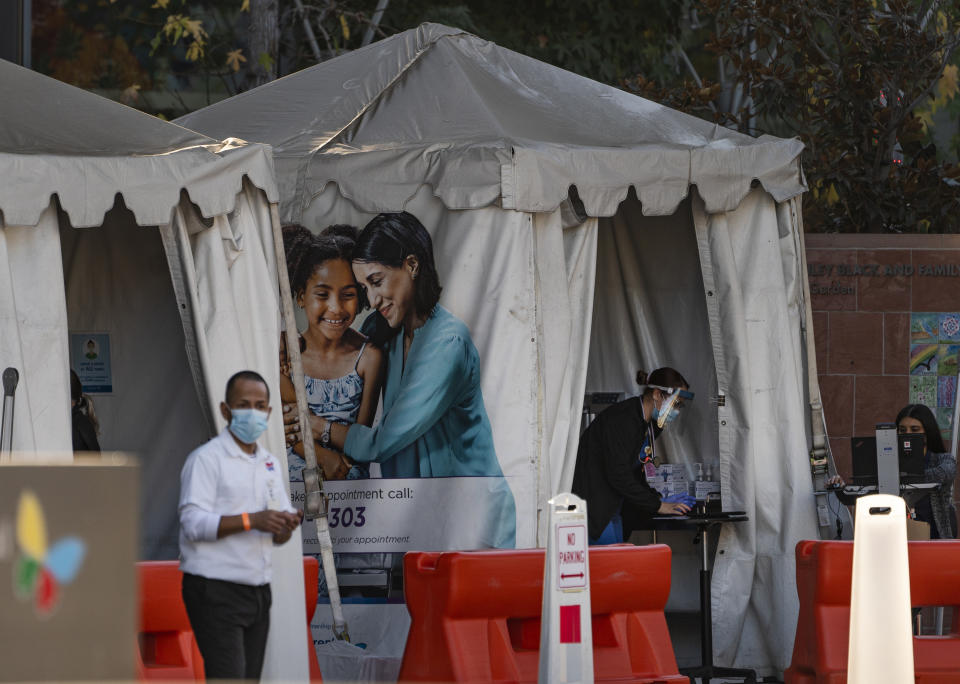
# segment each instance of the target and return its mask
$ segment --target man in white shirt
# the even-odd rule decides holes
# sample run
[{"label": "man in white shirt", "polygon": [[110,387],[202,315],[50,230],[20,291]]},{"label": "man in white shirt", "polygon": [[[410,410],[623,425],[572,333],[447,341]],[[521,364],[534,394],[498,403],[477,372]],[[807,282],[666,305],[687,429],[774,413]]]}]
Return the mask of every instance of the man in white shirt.
[{"label": "man in white shirt", "polygon": [[230,378],[220,410],[229,427],[188,456],[181,473],[181,495],[179,500],[181,568],[184,574],[182,589],[183,600],[203,659],[207,679],[259,680],[269,626],[272,545],[286,543],[302,518],[290,504],[282,478],[287,469],[257,443],[271,411],[268,386],[260,374],[243,370]]}]

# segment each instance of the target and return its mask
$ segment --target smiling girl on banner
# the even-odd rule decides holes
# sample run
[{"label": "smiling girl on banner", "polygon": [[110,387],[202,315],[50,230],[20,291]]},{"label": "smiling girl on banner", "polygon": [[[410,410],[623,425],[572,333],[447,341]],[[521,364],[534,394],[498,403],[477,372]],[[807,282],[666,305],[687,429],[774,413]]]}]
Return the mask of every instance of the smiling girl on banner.
[{"label": "smiling girl on banner", "polygon": [[[352,272],[350,263],[357,230],[351,226],[330,226],[316,236],[303,226],[291,225],[283,227],[283,233],[291,290],[307,320],[307,328],[299,338],[309,410],[314,415],[343,424],[359,423],[368,426],[372,424],[377,406],[382,368],[382,352],[350,326],[366,303]],[[321,435],[316,451],[324,479],[356,479],[367,477],[366,469],[351,463],[340,453],[330,450]],[[289,472],[292,481],[301,481],[305,463],[298,433],[287,434]],[[285,344],[281,343],[281,395],[285,410],[297,400],[286,363]]]}]

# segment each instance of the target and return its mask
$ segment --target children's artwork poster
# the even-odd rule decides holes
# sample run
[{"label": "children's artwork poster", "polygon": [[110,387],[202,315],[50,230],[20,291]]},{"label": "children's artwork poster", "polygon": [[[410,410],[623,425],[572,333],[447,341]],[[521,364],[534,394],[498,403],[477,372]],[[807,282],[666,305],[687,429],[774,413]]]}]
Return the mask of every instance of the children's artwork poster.
[{"label": "children's artwork poster", "polygon": [[933,410],[945,439],[949,440],[951,436],[953,409],[957,396],[957,376],[960,369],[960,313],[912,313],[911,318],[909,374],[910,403],[924,404]]},{"label": "children's artwork poster", "polygon": [[109,394],[113,392],[112,373],[110,355],[110,333],[97,333],[83,332],[81,333],[70,333],[70,350],[71,368],[78,374],[84,393],[89,394]]}]

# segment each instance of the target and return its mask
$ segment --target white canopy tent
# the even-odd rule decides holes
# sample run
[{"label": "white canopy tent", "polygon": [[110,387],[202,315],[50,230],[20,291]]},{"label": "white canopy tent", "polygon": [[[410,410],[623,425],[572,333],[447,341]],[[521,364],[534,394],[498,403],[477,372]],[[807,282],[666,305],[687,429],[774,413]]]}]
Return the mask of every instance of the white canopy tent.
[{"label": "white canopy tent", "polygon": [[[72,459],[68,333],[108,335],[113,391],[92,395],[100,423],[102,449],[135,453],[141,462],[142,545],[145,558],[177,558],[179,471],[188,453],[224,426],[218,407],[227,378],[235,371],[251,367],[266,377],[274,394],[279,391],[278,367],[280,312],[273,229],[277,194],[269,148],[235,141],[219,142],[0,60],[0,78],[6,95],[0,102],[0,365],[20,372],[14,415],[13,449],[21,458]],[[295,540],[274,552],[273,628],[268,647],[264,678],[288,682],[308,679],[299,532]],[[282,422],[276,411],[265,440],[277,457],[284,453]]]},{"label": "white canopy tent", "polygon": [[440,302],[468,324],[483,362],[483,391],[499,457],[517,500],[517,546],[543,545],[541,513],[548,498],[571,487],[585,389],[636,393],[635,371],[671,364],[687,377],[698,396],[675,432],[664,435],[671,462],[718,462],[725,508],[748,511],[750,523],[724,527],[712,579],[716,661],[755,668],[762,674],[781,672],[789,663],[797,610],[794,576],[794,544],[818,534],[808,457],[811,445],[809,399],[819,391],[807,384],[803,251],[799,196],[804,190],[799,141],[745,136],[542,63],[455,29],[426,24],[183,117],[179,122],[215,137],[235,136],[273,146],[283,218],[317,230],[330,223],[363,223],[378,211],[410,210],[431,230],[444,291]]}]

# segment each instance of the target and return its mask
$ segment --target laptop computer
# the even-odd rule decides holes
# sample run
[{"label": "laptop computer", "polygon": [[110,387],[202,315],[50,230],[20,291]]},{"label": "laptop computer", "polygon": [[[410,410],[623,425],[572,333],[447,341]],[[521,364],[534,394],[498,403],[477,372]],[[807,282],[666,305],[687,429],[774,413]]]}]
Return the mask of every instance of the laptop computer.
[{"label": "laptop computer", "polygon": [[[924,448],[924,434],[897,434],[900,480],[902,484],[916,483],[922,481],[925,463]],[[851,437],[852,484],[859,486],[877,486],[877,466],[876,437]]]},{"label": "laptop computer", "polygon": [[852,484],[859,486],[876,486],[878,482],[876,439],[873,435],[868,437],[851,437]]},{"label": "laptop computer", "polygon": [[925,465],[925,455],[924,451],[925,441],[924,435],[917,433],[911,434],[898,434],[898,445],[900,480],[902,484],[917,483],[923,480]]}]

